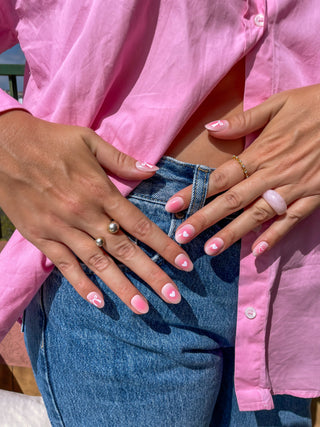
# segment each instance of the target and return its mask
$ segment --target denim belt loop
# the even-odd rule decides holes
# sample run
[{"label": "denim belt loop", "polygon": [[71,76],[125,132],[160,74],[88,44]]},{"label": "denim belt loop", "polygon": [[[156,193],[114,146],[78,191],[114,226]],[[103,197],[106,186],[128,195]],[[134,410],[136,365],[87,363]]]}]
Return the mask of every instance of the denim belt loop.
[{"label": "denim belt loop", "polygon": [[206,200],[209,180],[212,169],[201,165],[197,165],[196,170],[194,174],[192,188],[192,196],[187,213],[187,216],[191,216],[198,210],[204,206]]}]

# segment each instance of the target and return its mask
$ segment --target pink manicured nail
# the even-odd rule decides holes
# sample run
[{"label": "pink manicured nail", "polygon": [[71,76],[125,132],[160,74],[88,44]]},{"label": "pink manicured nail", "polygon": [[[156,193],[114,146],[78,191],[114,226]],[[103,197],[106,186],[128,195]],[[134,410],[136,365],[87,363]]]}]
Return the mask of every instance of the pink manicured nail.
[{"label": "pink manicured nail", "polygon": [[178,196],[169,200],[166,205],[165,208],[168,212],[176,212],[180,210],[184,205],[184,201],[182,197]]},{"label": "pink manicured nail", "polygon": [[95,292],[91,292],[87,295],[87,299],[90,303],[99,308],[103,308],[104,306],[104,301],[102,297]]},{"label": "pink manicured nail", "polygon": [[224,120],[218,120],[214,121],[205,125],[205,128],[210,131],[216,132],[227,129],[229,125],[228,121]]},{"label": "pink manicured nail", "polygon": [[168,284],[164,285],[161,291],[162,294],[166,299],[168,301],[175,304],[179,303],[181,300],[181,296],[179,292],[171,283],[166,283]]},{"label": "pink manicured nail", "polygon": [[205,251],[207,255],[215,255],[217,254],[223,249],[224,245],[224,241],[220,238],[213,238],[210,242],[210,243],[205,246]]},{"label": "pink manicured nail", "polygon": [[267,242],[263,241],[261,241],[254,247],[252,252],[253,256],[257,257],[258,256],[262,254],[267,250],[269,246]]},{"label": "pink manicured nail", "polygon": [[184,254],[179,254],[175,259],[175,264],[180,268],[188,272],[193,270],[193,264],[189,258]]},{"label": "pink manicured nail", "polygon": [[131,304],[133,308],[135,308],[138,312],[142,314],[146,314],[149,310],[149,307],[147,302],[144,298],[139,295],[135,295],[131,300]]},{"label": "pink manicured nail", "polygon": [[195,231],[194,227],[190,224],[186,224],[176,232],[175,237],[176,241],[181,244],[186,242],[195,235]]},{"label": "pink manicured nail", "polygon": [[158,170],[160,169],[156,166],[147,162],[143,161],[137,161],[136,164],[136,168],[142,171],[147,172],[153,172]]}]

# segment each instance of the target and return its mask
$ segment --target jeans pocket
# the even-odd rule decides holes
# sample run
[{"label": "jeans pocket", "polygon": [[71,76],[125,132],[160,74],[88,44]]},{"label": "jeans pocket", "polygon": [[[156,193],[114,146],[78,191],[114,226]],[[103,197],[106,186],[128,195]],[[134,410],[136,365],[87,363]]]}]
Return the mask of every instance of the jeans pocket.
[{"label": "jeans pocket", "polygon": [[[149,199],[146,197],[139,197],[132,195],[134,196],[129,196],[128,200],[141,210],[141,212],[145,215],[159,227],[165,234],[171,238],[175,237],[174,236],[176,225],[176,220],[173,214],[166,212],[165,208],[165,204],[154,199]],[[163,260],[161,256],[154,250],[145,244],[134,237],[131,236],[131,238],[137,246],[143,250],[151,259],[151,260],[159,265],[161,264]]]}]

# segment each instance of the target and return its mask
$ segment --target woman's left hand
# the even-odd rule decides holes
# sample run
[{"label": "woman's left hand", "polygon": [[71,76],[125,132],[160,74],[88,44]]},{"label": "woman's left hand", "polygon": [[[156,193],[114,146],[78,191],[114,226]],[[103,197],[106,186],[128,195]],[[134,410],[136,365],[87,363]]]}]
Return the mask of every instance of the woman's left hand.
[{"label": "woman's left hand", "polygon": [[[249,177],[245,179],[244,172],[239,162],[233,158],[219,167],[211,174],[207,198],[225,191],[189,218],[177,229],[176,240],[180,243],[187,243],[203,231],[223,218],[241,209],[245,211],[205,243],[205,252],[209,255],[217,255],[245,235],[276,215],[274,209],[261,197],[266,190],[273,189],[283,198],[288,207],[285,213],[276,217],[275,221],[258,237],[252,246],[253,254],[257,256],[272,247],[300,221],[308,216],[320,206],[320,84],[287,91],[274,95],[258,106],[239,114],[231,116],[224,120],[215,121],[206,126],[210,134],[219,139],[234,139],[262,129],[260,134],[251,145],[239,155]],[[166,208],[168,212],[177,212],[187,208],[191,199],[191,187],[187,187],[169,199]]]}]

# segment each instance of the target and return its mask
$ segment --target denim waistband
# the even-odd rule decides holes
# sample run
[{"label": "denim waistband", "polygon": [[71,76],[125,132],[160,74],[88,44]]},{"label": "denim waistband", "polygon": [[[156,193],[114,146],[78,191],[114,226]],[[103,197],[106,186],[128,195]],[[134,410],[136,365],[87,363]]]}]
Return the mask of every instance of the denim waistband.
[{"label": "denim waistband", "polygon": [[182,162],[173,158],[165,156],[161,159],[157,165],[159,169],[155,175],[147,180],[141,182],[137,188],[128,196],[131,197],[148,200],[152,200],[156,203],[165,205],[169,198],[182,189],[192,184],[192,196],[187,215],[191,215],[202,207],[205,203],[207,192],[209,178],[211,173],[214,169],[208,167],[203,165],[199,165]]}]

